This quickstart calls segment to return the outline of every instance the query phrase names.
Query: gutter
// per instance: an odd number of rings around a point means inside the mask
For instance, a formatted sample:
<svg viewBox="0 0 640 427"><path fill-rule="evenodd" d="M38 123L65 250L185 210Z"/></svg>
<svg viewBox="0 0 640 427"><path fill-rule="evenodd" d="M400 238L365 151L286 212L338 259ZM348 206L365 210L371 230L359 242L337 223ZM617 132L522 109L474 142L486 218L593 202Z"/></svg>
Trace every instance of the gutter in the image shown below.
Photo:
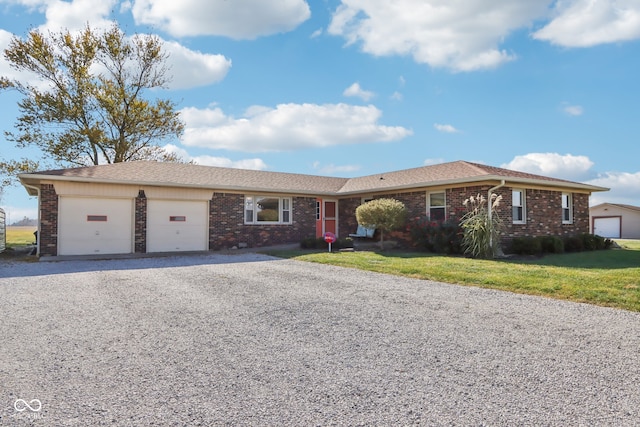
<svg viewBox="0 0 640 427"><path fill-rule="evenodd" d="M37 216L38 214L37 222L37 226L36 249L36 255L39 256L40 254L40 242L41 238L40 225L41 225L40 216L41 209L40 208L41 199L40 194L40 188L26 183L20 179L23 186L29 189L34 190L38 199L38 209Z"/></svg>
<svg viewBox="0 0 640 427"><path fill-rule="evenodd" d="M492 199L491 197L494 192L495 191L500 188L504 187L506 183L506 179L502 179L500 183L500 184L497 185L493 187L488 190L487 204L488 208L488 219L491 224L492 221ZM490 247L493 248L493 236L491 232L489 238Z"/></svg>

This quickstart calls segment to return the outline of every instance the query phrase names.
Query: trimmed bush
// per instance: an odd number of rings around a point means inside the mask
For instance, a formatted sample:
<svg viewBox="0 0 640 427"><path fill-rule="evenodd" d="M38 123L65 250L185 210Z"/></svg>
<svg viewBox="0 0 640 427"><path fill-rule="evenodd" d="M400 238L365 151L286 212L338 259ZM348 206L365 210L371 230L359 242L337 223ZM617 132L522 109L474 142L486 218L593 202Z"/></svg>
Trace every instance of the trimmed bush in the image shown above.
<svg viewBox="0 0 640 427"><path fill-rule="evenodd" d="M406 221L407 210L404 204L398 200L385 198L371 200L357 207L355 213L358 224L368 228L374 228L379 230L381 248L384 248L383 239L384 233L392 231L404 226Z"/></svg>
<svg viewBox="0 0 640 427"><path fill-rule="evenodd" d="M462 230L457 221L431 221L425 216L423 217L418 217L412 220L407 227L413 244L416 249L435 253L452 254L463 254L461 245L462 239Z"/></svg>
<svg viewBox="0 0 640 427"><path fill-rule="evenodd" d="M519 255L538 255L542 254L542 244L541 239L530 237L516 237L511 241L510 250L511 253Z"/></svg>
<svg viewBox="0 0 640 427"><path fill-rule="evenodd" d="M540 240L541 245L541 249L543 253L554 253L556 254L564 252L564 242L560 237L556 236L542 236L537 238Z"/></svg>
<svg viewBox="0 0 640 427"><path fill-rule="evenodd" d="M583 239L579 236L570 236L564 238L564 246L566 252L579 252L584 250L584 244Z"/></svg>

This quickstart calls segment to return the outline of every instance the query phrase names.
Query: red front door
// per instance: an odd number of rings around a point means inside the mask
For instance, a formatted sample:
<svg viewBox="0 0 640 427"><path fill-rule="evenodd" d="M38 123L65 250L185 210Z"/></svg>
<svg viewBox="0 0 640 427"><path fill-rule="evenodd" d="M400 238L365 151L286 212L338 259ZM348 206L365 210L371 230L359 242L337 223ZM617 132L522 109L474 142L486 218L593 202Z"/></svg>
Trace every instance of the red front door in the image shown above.
<svg viewBox="0 0 640 427"><path fill-rule="evenodd" d="M323 233L329 232L334 233L337 237L337 201L325 200L323 203Z"/></svg>

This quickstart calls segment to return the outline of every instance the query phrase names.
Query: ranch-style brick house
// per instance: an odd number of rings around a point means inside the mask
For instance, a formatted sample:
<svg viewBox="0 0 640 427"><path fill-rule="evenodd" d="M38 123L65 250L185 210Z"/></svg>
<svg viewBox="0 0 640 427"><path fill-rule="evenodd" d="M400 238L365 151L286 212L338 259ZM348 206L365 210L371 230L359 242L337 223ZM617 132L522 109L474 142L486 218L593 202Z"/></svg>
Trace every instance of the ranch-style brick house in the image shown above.
<svg viewBox="0 0 640 427"><path fill-rule="evenodd" d="M410 218L427 216L434 221L459 218L464 211L463 200L481 194L488 198L492 192L503 197L499 212L506 225L503 239L507 240L520 236L554 235L565 236L589 232L589 198L591 193L608 189L590 185L463 161L459 161L353 178L343 178L170 163L140 161L21 174L19 178L29 193L39 198L38 255L43 256L149 253L217 250L234 247L253 247L298 242L307 237L321 236L328 231L345 238L357 229L355 210L360 204L375 198L393 198L405 203Z"/></svg>

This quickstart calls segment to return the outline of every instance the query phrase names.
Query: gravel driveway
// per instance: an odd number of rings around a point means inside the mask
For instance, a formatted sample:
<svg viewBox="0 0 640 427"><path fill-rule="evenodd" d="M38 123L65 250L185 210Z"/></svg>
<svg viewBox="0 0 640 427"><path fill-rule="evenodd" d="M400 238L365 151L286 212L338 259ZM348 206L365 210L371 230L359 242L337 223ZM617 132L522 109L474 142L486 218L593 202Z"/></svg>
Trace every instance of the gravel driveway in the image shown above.
<svg viewBox="0 0 640 427"><path fill-rule="evenodd" d="M90 426L95 425L141 426L152 425L510 425L640 425L640 314L501 292L396 277L245 253L240 254L96 261L0 264L0 425Z"/></svg>

